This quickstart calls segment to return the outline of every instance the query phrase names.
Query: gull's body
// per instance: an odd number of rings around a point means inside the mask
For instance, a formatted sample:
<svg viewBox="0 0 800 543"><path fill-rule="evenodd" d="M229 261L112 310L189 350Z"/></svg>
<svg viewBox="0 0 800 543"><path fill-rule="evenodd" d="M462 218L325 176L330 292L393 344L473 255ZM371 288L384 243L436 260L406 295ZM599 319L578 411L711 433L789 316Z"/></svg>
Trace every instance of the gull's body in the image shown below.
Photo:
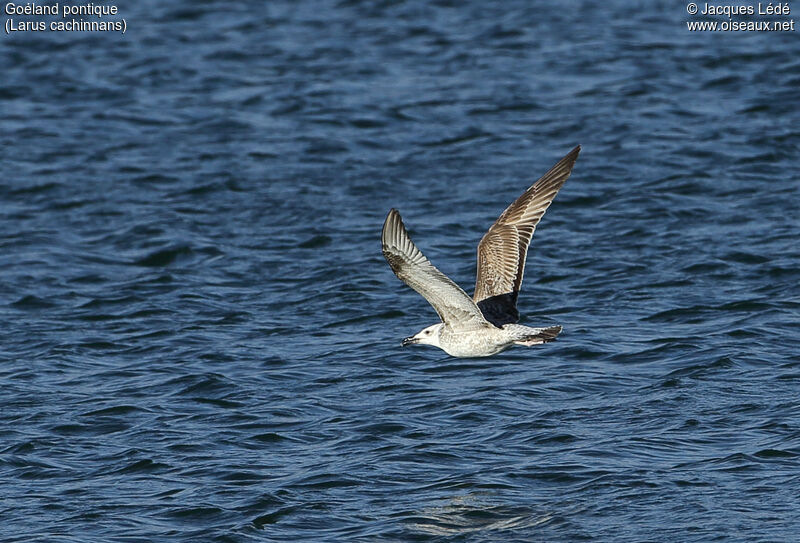
<svg viewBox="0 0 800 543"><path fill-rule="evenodd" d="M528 247L537 224L570 174L580 150L579 145L561 160L508 207L482 238L478 247L477 277L474 295L471 299L458 285L432 265L410 239L398 212L394 208L390 211L383 226L382 237L383 253L395 274L430 303L439 315L441 322L424 329L417 334L404 340L402 345L417 344L433 345L456 357L488 357L515 345L529 346L553 341L561 330L560 326L536 328L516 324L519 319L516 303L523 276Z"/></svg>

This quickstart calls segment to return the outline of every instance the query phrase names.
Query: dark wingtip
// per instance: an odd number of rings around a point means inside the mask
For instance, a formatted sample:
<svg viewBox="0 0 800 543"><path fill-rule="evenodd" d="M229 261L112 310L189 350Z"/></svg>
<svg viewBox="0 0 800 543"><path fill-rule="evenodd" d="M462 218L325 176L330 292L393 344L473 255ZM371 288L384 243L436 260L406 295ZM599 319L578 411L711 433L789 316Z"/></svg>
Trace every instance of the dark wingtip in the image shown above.
<svg viewBox="0 0 800 543"><path fill-rule="evenodd" d="M402 219L399 212L396 208L391 208L388 213L384 222L384 230L386 230L387 226L392 223L398 222L402 223Z"/></svg>
<svg viewBox="0 0 800 543"><path fill-rule="evenodd" d="M402 233L405 228L401 217L399 213L395 208L391 208L384 222L381 234L381 244L383 254L394 271L395 267L392 263L392 248L397 249L398 245L402 240Z"/></svg>
<svg viewBox="0 0 800 543"><path fill-rule="evenodd" d="M562 160L566 162L570 163L570 170L572 165L574 165L581 150L581 145L578 145L570 151Z"/></svg>
<svg viewBox="0 0 800 543"><path fill-rule="evenodd" d="M399 218L399 213L395 208L391 208L386 217L384 221L381 237L383 247L386 245L388 229L389 229L390 225L395 220L395 217Z"/></svg>
<svg viewBox="0 0 800 543"><path fill-rule="evenodd" d="M566 166L570 173L576 161L581 150L581 145L577 145L558 162L550 171L554 171L558 170L561 166ZM547 175L545 173L545 178Z"/></svg>

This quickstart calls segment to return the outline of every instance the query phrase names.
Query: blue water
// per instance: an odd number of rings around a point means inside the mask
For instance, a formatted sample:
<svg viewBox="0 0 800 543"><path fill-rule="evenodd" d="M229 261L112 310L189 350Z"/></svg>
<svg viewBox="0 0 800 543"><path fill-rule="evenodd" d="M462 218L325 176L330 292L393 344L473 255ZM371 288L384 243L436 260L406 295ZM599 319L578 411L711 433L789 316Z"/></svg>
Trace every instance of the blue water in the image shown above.
<svg viewBox="0 0 800 543"><path fill-rule="evenodd" d="M541 5L530 2L140 2L120 4L126 34L34 32L0 36L0 385L0 540L5 542L166 541L498 541L794 541L800 533L800 48L797 33L688 33L685 5L574 1ZM534 236L519 304L524 325L563 325L558 342L483 359L454 359L433 348L400 348L400 340L437 320L428 304L394 277L380 252L380 229L388 208L399 207L415 241L433 262L471 292L477 241L506 205L577 143L584 147L575 169Z"/></svg>

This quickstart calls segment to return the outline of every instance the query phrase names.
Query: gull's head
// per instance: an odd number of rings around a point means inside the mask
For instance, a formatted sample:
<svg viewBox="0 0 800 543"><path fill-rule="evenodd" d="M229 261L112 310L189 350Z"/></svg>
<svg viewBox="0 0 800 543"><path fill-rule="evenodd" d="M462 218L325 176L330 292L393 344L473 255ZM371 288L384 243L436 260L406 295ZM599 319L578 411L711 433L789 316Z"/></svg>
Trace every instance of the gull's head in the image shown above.
<svg viewBox="0 0 800 543"><path fill-rule="evenodd" d="M439 347L439 335L441 330L444 325L443 323L438 323L422 330L415 335L404 339L402 343L402 346L417 344L422 344L435 346Z"/></svg>

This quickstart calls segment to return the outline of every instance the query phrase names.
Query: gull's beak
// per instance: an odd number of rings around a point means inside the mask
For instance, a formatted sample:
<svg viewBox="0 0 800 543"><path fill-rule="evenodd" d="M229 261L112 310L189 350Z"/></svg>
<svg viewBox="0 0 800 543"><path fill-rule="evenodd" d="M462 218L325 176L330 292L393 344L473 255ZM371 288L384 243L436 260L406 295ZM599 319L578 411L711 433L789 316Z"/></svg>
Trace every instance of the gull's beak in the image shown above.
<svg viewBox="0 0 800 543"><path fill-rule="evenodd" d="M404 347L406 346L415 344L419 342L419 339L414 337L407 337L402 340L402 346Z"/></svg>

